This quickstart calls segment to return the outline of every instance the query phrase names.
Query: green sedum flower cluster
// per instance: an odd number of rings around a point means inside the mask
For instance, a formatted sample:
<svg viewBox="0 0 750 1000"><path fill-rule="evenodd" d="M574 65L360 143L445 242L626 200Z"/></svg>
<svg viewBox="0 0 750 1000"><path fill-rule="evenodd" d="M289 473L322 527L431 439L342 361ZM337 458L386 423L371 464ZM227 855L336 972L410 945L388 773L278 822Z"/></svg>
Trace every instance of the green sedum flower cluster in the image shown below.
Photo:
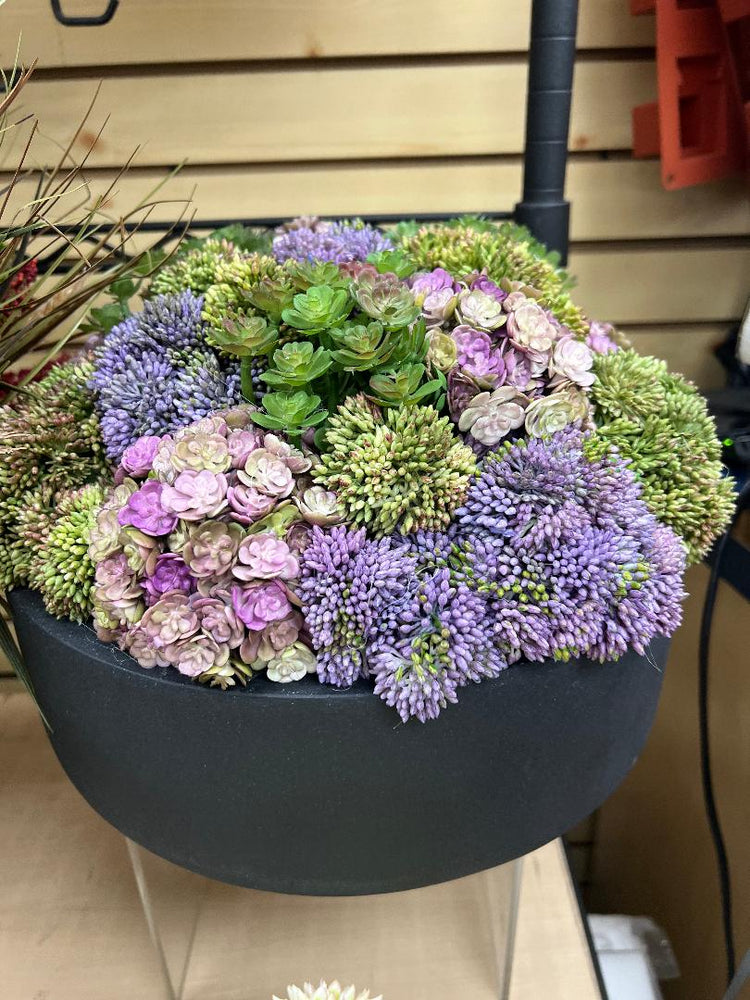
<svg viewBox="0 0 750 1000"><path fill-rule="evenodd" d="M690 562L698 562L707 553L715 537L726 527L734 508L734 491L732 480L722 475L721 447L704 399L693 385L680 376L669 372L665 363L655 358L642 356L632 350L622 350L598 356L595 362L596 380L590 390L597 430L588 447L596 451L613 444L630 465L643 487L643 498L655 515L682 537L686 544Z"/></svg>
<svg viewBox="0 0 750 1000"><path fill-rule="evenodd" d="M438 530L446 528L453 513L465 499L470 479L476 470L476 459L472 451L453 432L451 421L431 406L413 406L381 410L361 394L347 400L331 418L326 435L327 450L322 456L313 478L336 494L349 522L366 526L373 535L379 536L397 531L404 534L421 529Z"/></svg>

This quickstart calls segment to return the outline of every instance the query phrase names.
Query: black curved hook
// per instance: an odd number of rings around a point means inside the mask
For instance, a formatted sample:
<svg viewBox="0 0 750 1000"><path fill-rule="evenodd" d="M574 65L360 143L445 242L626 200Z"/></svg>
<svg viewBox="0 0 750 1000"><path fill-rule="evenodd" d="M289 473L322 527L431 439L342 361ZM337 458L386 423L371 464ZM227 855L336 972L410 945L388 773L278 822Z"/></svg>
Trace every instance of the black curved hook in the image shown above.
<svg viewBox="0 0 750 1000"><path fill-rule="evenodd" d="M95 16L76 16L72 17L65 15L62 9L60 0L51 0L51 4L54 15L57 21L64 26L97 26L106 24L111 20L118 6L119 0L109 0L107 8L101 15Z"/></svg>

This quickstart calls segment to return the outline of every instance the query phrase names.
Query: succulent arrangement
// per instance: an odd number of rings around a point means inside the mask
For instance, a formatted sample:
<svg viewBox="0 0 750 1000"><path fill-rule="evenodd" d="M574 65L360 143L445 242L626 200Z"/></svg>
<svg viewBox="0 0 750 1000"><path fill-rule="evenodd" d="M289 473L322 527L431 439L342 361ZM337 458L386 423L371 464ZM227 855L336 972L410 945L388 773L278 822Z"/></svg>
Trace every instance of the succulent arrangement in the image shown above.
<svg viewBox="0 0 750 1000"><path fill-rule="evenodd" d="M302 988L291 984L287 989L287 994L285 998L273 997L273 1000L383 1000L382 996L370 997L369 991L358 992L353 985L343 989L337 981L327 984L324 980L316 987L306 982Z"/></svg>
<svg viewBox="0 0 750 1000"><path fill-rule="evenodd" d="M151 279L142 310L114 323L90 356L48 374L43 402L13 401L0 490L0 546L3 586L26 584L40 589L52 614L93 621L101 641L115 642L147 669L171 671L223 689L247 685L259 672L275 683L302 682L308 675L341 689L363 681L405 721L434 719L469 684L489 680L514 663L579 658L614 660L631 648L644 655L654 636L671 634L679 623L685 565L702 557L732 514L732 486L722 475L714 426L696 389L655 359L639 357L610 325L589 320L570 298L572 283L551 255L520 227L474 219L381 230L356 220L329 222L306 216L270 234L235 227L183 246ZM294 993L294 997L350 996L335 983Z"/></svg>

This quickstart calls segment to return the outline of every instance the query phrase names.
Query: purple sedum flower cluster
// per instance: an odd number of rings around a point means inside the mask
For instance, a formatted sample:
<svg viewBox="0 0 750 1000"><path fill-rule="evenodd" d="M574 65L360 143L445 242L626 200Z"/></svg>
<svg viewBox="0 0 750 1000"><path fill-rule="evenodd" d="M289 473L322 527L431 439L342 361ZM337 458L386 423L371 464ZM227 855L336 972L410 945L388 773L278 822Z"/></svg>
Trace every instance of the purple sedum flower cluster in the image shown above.
<svg viewBox="0 0 750 1000"><path fill-rule="evenodd" d="M390 239L377 229L361 222L328 222L310 218L301 220L291 228L283 226L275 237L273 243L273 254L277 261L282 262L286 260L332 262L339 264L366 260L369 254L391 249L393 245Z"/></svg>
<svg viewBox="0 0 750 1000"><path fill-rule="evenodd" d="M657 521L640 498L640 487L616 452L599 459L587 457L587 435L571 426L547 438L509 443L486 458L465 502L446 533L427 532L369 540L364 530L314 529L311 542L302 555L298 592L313 644L318 652L318 673L323 682L346 688L359 678L374 678L375 691L407 721L411 716L426 722L456 700L461 687L497 676L502 669L521 659L536 661L586 656L600 661L620 657L630 646L642 654L655 635L668 635L679 625L685 552L681 539Z"/></svg>
<svg viewBox="0 0 750 1000"><path fill-rule="evenodd" d="M95 566L94 618L101 637L116 642L144 667L173 667L184 675L224 686L245 680L263 668L271 680L293 681L316 669L316 658L306 639L294 589L300 570L300 555L312 524L332 524L341 519L334 496L311 484L311 457L273 434L264 432L250 423L251 407L238 407L201 420L170 435L142 437L125 449L116 477L119 483L101 508L88 547Z"/></svg>
<svg viewBox="0 0 750 1000"><path fill-rule="evenodd" d="M186 290L183 294L159 296L145 303L143 311L130 316L110 330L97 352L90 386L95 394L102 435L108 457L116 462L128 446L145 436L151 438L179 428L224 407L240 402L240 378L237 360L221 355L206 343L207 327L201 317L203 299Z"/></svg>

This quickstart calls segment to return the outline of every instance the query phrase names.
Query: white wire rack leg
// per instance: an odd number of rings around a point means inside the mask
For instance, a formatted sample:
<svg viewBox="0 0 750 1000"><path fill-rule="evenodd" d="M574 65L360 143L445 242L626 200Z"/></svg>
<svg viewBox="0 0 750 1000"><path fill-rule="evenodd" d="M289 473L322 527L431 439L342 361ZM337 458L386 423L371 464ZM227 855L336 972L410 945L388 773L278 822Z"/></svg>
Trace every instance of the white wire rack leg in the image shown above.
<svg viewBox="0 0 750 1000"><path fill-rule="evenodd" d="M493 935L499 1000L509 1000L514 957L523 865L523 859L519 858L502 866L501 872L505 878L510 868L510 886L507 891L505 904L498 897L502 892L498 892L497 880L498 868L488 872L485 881L490 921ZM503 904L507 907L503 913Z"/></svg>
<svg viewBox="0 0 750 1000"><path fill-rule="evenodd" d="M180 1000L183 990L187 958L179 986L174 984L171 976L150 893L139 846L126 836L125 840L144 915L154 949L156 953L161 975L165 1000Z"/></svg>

